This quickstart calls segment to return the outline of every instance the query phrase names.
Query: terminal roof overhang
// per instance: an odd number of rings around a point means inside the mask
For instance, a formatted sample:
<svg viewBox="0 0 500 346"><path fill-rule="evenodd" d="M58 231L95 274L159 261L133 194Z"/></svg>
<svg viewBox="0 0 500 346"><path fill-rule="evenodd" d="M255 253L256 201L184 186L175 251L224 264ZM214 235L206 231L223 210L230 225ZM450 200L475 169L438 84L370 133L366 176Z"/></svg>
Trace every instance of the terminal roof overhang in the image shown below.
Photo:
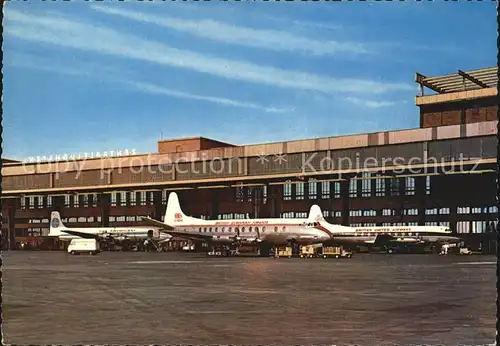
<svg viewBox="0 0 500 346"><path fill-rule="evenodd" d="M432 77L427 77L419 73L416 73L415 81L422 87L426 87L440 94L444 94L456 92L492 88L496 88L498 84L498 67L491 67L480 69L467 71L459 70L456 73Z"/></svg>
<svg viewBox="0 0 500 346"><path fill-rule="evenodd" d="M358 180L393 177L397 178L442 175L485 174L495 173L496 158L492 159L475 159L467 161L454 161L435 164L415 164L384 167L373 167L361 169L357 168L332 171L308 172L301 172L260 176L244 176L221 178L206 178L197 180L171 181L114 185L67 187L56 188L4 191L1 198L18 198L24 196L52 195L53 196L71 194L98 193L108 193L132 191L186 190L197 189L209 189L251 186L276 185L291 183L310 182L313 178L315 182L330 181L342 181L350 179L360 179ZM362 172L371 173L376 175L366 178L362 177ZM408 174L403 171L410 171Z"/></svg>

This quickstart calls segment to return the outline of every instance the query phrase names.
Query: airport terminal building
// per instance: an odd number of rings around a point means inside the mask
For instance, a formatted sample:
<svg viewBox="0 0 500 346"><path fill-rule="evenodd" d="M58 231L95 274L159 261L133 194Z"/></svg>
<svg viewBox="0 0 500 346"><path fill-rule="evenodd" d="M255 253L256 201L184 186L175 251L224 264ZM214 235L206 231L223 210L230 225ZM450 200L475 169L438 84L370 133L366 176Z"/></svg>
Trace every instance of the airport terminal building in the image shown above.
<svg viewBox="0 0 500 346"><path fill-rule="evenodd" d="M208 219L271 217L306 217L311 204L318 204L329 222L347 225L370 226L381 225L446 225L465 239L469 245L487 252L495 252L496 199L497 114L497 67L469 71L459 71L448 75L429 77L416 73L416 81L422 89L415 102L420 111L420 128L240 146L201 137L158 141L157 153L121 156L106 154L102 157L27 163L3 160L2 175L3 249L15 249L21 242L38 244L48 240L50 211L59 210L67 227L140 225L139 216L163 217L169 191L177 191L185 214Z"/></svg>

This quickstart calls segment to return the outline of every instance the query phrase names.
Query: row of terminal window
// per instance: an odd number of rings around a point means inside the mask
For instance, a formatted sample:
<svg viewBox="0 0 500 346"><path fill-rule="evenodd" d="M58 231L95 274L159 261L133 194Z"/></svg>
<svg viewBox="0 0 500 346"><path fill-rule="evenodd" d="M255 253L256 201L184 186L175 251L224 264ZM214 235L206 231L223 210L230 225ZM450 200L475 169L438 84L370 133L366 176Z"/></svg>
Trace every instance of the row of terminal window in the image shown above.
<svg viewBox="0 0 500 346"><path fill-rule="evenodd" d="M415 195L415 177L393 178L377 178L369 173L364 173L360 179L351 179L349 183L349 197L370 197L377 196L379 197L388 195L391 196L398 196L403 189L405 195ZM297 201L305 199L305 184L308 184L308 199L317 199L319 195L323 199L335 198L340 200L341 196L341 182L330 182L308 182L290 183L284 184L283 191L283 196L285 200L291 200L293 195ZM430 195L431 187L431 177L427 175L425 193Z"/></svg>

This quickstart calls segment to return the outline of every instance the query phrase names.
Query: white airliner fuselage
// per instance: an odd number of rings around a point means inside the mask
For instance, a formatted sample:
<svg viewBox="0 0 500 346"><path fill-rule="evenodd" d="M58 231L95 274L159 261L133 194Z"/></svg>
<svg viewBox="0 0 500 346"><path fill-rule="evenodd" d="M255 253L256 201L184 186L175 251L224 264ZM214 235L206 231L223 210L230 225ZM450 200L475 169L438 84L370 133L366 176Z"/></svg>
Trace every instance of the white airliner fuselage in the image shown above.
<svg viewBox="0 0 500 346"><path fill-rule="evenodd" d="M307 227L307 223L322 213L319 207L314 205L310 208L309 218L297 219L272 218L262 219L204 220L188 216L183 213L176 193L172 192L169 196L164 222L159 221L144 217L143 220L150 225L163 228L165 232L171 235L189 239L206 241L215 244L250 244L267 243L275 245L283 245L292 243L307 244L320 243L330 239L329 234L320 229Z"/></svg>
<svg viewBox="0 0 500 346"><path fill-rule="evenodd" d="M454 243L460 241L459 238L452 236L451 231L448 227L440 226L393 226L371 227L349 227L328 223L321 215L315 221L312 227L322 229L330 234L332 241L340 243L351 244L363 244L390 243L413 244L434 243L438 242L443 243Z"/></svg>
<svg viewBox="0 0 500 346"><path fill-rule="evenodd" d="M56 237L63 241L82 238L88 238L111 239L120 241L127 240L135 241L154 240L161 242L167 241L172 237L167 234L161 233L157 227L138 226L130 227L88 227L70 228L65 226L61 220L59 212L55 211L51 213L51 215L49 236Z"/></svg>

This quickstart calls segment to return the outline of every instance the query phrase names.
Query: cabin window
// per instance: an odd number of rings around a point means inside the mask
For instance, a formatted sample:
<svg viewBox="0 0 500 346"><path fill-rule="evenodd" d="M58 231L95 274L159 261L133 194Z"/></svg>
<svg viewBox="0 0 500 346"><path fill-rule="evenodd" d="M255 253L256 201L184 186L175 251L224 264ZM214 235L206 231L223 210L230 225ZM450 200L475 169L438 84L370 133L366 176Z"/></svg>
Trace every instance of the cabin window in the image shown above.
<svg viewBox="0 0 500 346"><path fill-rule="evenodd" d="M259 232L259 228L257 227L255 227L255 231L258 232Z"/></svg>
<svg viewBox="0 0 500 346"><path fill-rule="evenodd" d="M262 232L265 232L266 228L267 227L263 227L262 230Z"/></svg>
<svg viewBox="0 0 500 346"><path fill-rule="evenodd" d="M245 232L245 227L242 227L241 232Z"/></svg>
<svg viewBox="0 0 500 346"><path fill-rule="evenodd" d="M210 227L209 230L209 232L212 232L212 227Z"/></svg>
<svg viewBox="0 0 500 346"><path fill-rule="evenodd" d="M249 227L249 232L253 231L252 230L252 227Z"/></svg>
<svg viewBox="0 0 500 346"><path fill-rule="evenodd" d="M278 231L278 227L277 226L274 228L274 232L277 232Z"/></svg>
<svg viewBox="0 0 500 346"><path fill-rule="evenodd" d="M282 229L283 233L286 229L285 225Z"/></svg>
<svg viewBox="0 0 500 346"><path fill-rule="evenodd" d="M228 230L228 232L231 232L232 231L232 227L229 227Z"/></svg>
<svg viewBox="0 0 500 346"><path fill-rule="evenodd" d="M218 232L218 228L216 226L215 231L216 232Z"/></svg>
<svg viewBox="0 0 500 346"><path fill-rule="evenodd" d="M222 227L221 230L221 232L224 232L225 228L226 227Z"/></svg>
<svg viewBox="0 0 500 346"><path fill-rule="evenodd" d="M204 228L204 232L208 231L207 230L207 228Z"/></svg>

